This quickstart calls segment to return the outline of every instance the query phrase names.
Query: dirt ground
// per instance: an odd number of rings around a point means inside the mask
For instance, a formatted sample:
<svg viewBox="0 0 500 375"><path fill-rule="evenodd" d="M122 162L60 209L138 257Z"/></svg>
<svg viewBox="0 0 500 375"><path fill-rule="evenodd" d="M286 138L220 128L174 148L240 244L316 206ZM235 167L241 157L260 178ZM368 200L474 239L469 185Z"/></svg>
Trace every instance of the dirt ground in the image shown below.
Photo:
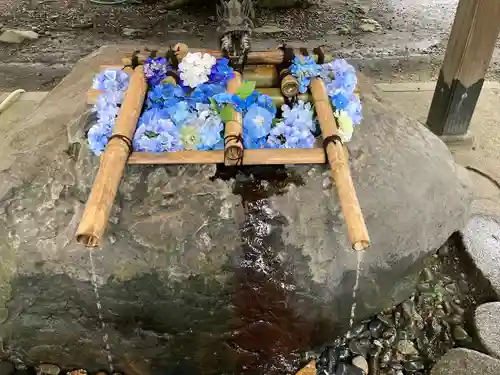
<svg viewBox="0 0 500 375"><path fill-rule="evenodd" d="M0 44L0 90L5 91L21 87L27 90L48 90L67 74L78 60L104 44L126 43L135 44L140 48L182 41L192 46L204 46L217 47L215 6L187 7L176 10L168 9L167 1L159 1L149 4L118 6L93 5L89 0L38 0L36 7L33 0L0 0L0 27L36 31L40 39L20 44ZM254 48L274 48L281 42L310 47L324 46L339 56L358 60L360 65L367 66L371 74L377 76L388 74L391 81L402 77L433 78L439 67L457 0L433 0L422 14L417 0L317 0L313 5L305 9L294 9L275 11L257 9L257 31L253 37ZM376 26L375 30L365 31L362 26L368 22Z"/></svg>

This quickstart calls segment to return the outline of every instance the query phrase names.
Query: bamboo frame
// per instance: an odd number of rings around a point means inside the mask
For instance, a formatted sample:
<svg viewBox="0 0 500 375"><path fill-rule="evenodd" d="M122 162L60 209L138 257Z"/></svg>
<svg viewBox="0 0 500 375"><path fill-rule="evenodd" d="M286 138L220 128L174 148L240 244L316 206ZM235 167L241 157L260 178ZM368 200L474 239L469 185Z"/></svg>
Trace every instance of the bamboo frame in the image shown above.
<svg viewBox="0 0 500 375"><path fill-rule="evenodd" d="M76 233L76 241L88 247L96 247L100 246L103 234L108 222L111 208L117 192L130 151L129 146L122 138L110 139L100 160L100 166L79 226ZM134 71L113 129L113 135L120 135L132 140L146 95L147 85L142 66L138 66Z"/></svg>
<svg viewBox="0 0 500 375"><path fill-rule="evenodd" d="M223 163L227 165L272 165L295 164L323 164L329 162L352 246L357 251L363 250L370 246L370 240L351 177L345 152L341 142L331 142L326 145L326 157L324 148L300 149L258 149L244 150L241 138L242 132L242 114L232 109L232 117L225 125L225 149L218 151L183 151L159 153L135 152L131 153L127 139L132 140L147 92L147 83L144 76L143 67L139 65L135 70L124 68L133 72L125 97L113 130L113 135L119 135L126 138L111 138L102 156L99 169L80 224L76 234L77 241L88 247L95 247L99 246L109 218L109 214L126 164L162 164L166 165L179 164L202 164ZM313 78L310 87L311 94L298 95L299 100L309 101L313 99L322 134L325 139L337 135L337 125L324 83L320 78ZM281 92L284 83L279 81L278 72L275 67L260 66L244 72L253 80L263 86L273 86L278 82L281 87L258 87L258 91L271 97L276 106L280 106L286 101ZM254 52L250 60L257 64L278 62L283 55L281 50L264 52ZM241 73L235 72L235 77L227 84L227 92L236 93L243 80ZM182 59L189 49L183 44L177 44L174 48L178 60ZM88 103L95 103L100 92L96 90L88 90ZM220 52L205 50L200 50L219 56ZM107 65L100 69L119 67ZM326 57L326 62L332 57Z"/></svg>
<svg viewBox="0 0 500 375"><path fill-rule="evenodd" d="M224 136L224 164L228 166L233 166L238 164L243 157L244 148L241 139L243 131L243 122L242 113L237 111L232 107L232 112L231 119L225 123ZM229 81L227 85L227 93L236 93L239 87L241 86L243 78L240 72L234 72L234 78Z"/></svg>
<svg viewBox="0 0 500 375"><path fill-rule="evenodd" d="M341 207L346 224L349 238L354 250L360 251L370 247L370 240L364 219L352 180L344 148L341 142L331 142L326 145L326 150L333 177L338 194ZM311 80L310 88L315 106L317 116L321 129L323 138L337 135L337 127L332 108L323 80L319 78L315 78Z"/></svg>
<svg viewBox="0 0 500 375"><path fill-rule="evenodd" d="M247 54L247 64L266 65L277 65L282 63L284 55L282 50L276 49L277 50L265 51L252 51ZM201 52L210 54L217 58L224 57L223 51L217 50L194 48L189 48L189 52ZM137 54L139 64L142 64L149 56L148 52L147 52ZM122 60L123 65L130 66L133 60L129 57L124 57ZM333 56L328 54L324 56L324 62L329 62L333 60ZM164 56L167 54L167 50L157 51L157 56ZM297 55L301 54L300 49L294 49L294 53ZM317 55L311 53L310 56L317 60Z"/></svg>

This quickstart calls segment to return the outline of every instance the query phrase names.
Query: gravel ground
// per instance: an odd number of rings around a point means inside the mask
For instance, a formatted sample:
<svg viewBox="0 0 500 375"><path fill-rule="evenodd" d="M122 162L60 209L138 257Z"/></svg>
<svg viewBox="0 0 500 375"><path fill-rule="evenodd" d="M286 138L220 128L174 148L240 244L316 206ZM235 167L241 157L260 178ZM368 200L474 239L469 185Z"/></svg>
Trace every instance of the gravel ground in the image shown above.
<svg viewBox="0 0 500 375"><path fill-rule="evenodd" d="M104 6L94 5L85 0L40 0L37 6L33 7L28 0L0 0L0 24L5 28L10 28L36 31L40 35L39 40L10 45L0 44L0 89L7 90L21 86L28 90L47 90L54 86L72 67L79 59L104 44L115 43L136 44L141 47L154 44L170 44L175 41L184 41L191 45L206 45L216 47L217 41L213 32L216 26L214 5L170 10L164 0L150 4L122 6ZM339 56L361 60L383 59L416 60L416 64L403 63L404 69L391 61L374 73L379 78L386 80L401 77L411 80L413 76L421 76L421 70L429 72L432 79L439 67L454 14L457 0L427 0L423 1L411 0L316 0L313 5L305 9L292 9L281 11L257 10L257 32L253 38L256 48L273 48L281 41L311 46L324 45ZM490 77L497 78L496 54ZM427 59L428 65L422 66L421 59Z"/></svg>

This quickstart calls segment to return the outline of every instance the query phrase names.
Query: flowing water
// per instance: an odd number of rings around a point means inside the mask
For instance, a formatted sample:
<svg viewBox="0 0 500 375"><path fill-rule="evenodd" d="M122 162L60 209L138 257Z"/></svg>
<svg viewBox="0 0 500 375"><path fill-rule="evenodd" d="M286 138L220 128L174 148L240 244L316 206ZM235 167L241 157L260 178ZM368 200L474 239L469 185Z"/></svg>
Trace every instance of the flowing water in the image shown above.
<svg viewBox="0 0 500 375"><path fill-rule="evenodd" d="M98 315L98 317L103 335L103 339L104 351L106 355L107 360L110 373L114 373L113 360L111 353L111 349L109 344L106 324L104 320L102 309L102 305L99 293L99 287L98 287L96 271L92 254L93 250L89 250L89 257L91 268L91 280L96 300L96 304Z"/></svg>
<svg viewBox="0 0 500 375"><path fill-rule="evenodd" d="M357 292L359 288L359 281L361 270L361 266L363 255L363 251L357 251L357 263L356 272L355 283L353 288L352 299L352 303L350 315L350 325L349 323L350 328L352 328L355 321L355 315L357 302L356 299Z"/></svg>

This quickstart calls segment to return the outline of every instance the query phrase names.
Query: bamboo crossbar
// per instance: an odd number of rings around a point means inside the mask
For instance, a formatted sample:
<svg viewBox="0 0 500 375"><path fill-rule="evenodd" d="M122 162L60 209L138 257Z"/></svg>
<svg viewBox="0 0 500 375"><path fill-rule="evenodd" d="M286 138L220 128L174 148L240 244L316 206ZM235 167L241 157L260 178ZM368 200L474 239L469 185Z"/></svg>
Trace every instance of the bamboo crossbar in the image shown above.
<svg viewBox="0 0 500 375"><path fill-rule="evenodd" d="M313 148L309 149L245 149L241 165L278 165L311 164L323 164L326 162L324 150L321 148ZM164 165L187 164L220 164L224 163L224 151L196 151L182 151L158 153L140 152L133 152L128 160L128 164L139 165L146 165L155 164Z"/></svg>
<svg viewBox="0 0 500 375"><path fill-rule="evenodd" d="M252 51L247 54L247 64L266 65L264 64L277 65L283 62L284 54L282 50L276 49L277 50L265 51ZM217 50L194 48L189 48L189 52L198 52L207 53L217 58L224 57L223 51ZM148 52L137 53L138 63L141 64L151 56ZM131 57L124 57L122 60L123 65L129 66L133 63ZM333 56L325 54L324 57L324 62L329 62L333 60ZM166 48L165 50L157 52L157 56L164 56L168 53ZM300 55L301 51L298 49L294 49L295 55ZM317 60L318 56L314 54L308 55ZM129 56L133 56L131 52Z"/></svg>
<svg viewBox="0 0 500 375"><path fill-rule="evenodd" d="M341 142L337 141L326 144L326 150L333 177L338 194L341 207L346 224L349 238L354 250L362 251L370 246L370 240L364 219L352 180L345 151ZM312 94L317 116L321 129L323 139L337 135L337 127L332 108L323 80L319 78L314 78L309 86Z"/></svg>

